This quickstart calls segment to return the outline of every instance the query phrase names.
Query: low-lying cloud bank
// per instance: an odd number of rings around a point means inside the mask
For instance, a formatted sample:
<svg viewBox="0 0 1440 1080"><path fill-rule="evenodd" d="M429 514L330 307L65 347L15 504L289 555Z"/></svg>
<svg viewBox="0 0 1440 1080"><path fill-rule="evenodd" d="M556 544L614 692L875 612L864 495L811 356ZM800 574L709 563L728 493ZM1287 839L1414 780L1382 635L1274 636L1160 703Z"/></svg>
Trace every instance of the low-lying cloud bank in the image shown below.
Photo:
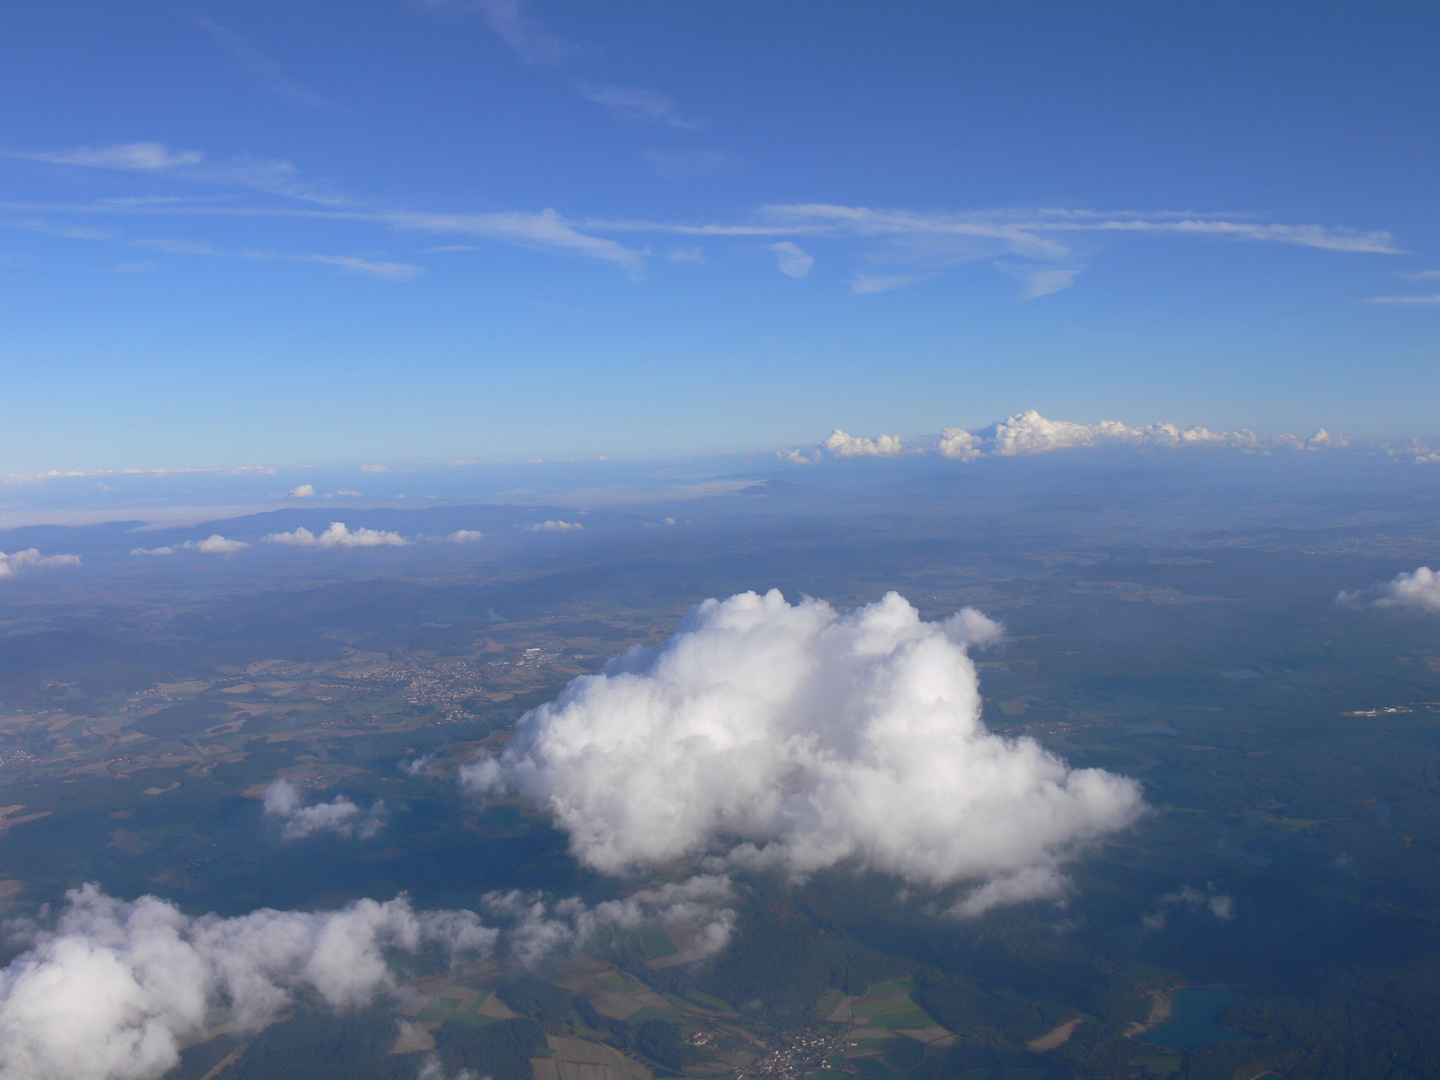
<svg viewBox="0 0 1440 1080"><path fill-rule="evenodd" d="M560 900L538 893L490 893L481 900L491 926L470 910L415 911L405 896L383 903L365 898L337 911L306 912L259 909L241 917L187 916L170 902L149 895L129 902L106 895L93 883L67 893L64 906L54 920L12 920L4 926L11 943L26 950L0 972L0 1080L155 1080L177 1065L180 1048L226 1029L256 1030L303 1001L341 1010L364 1006L382 994L404 994L389 960L398 955L437 949L453 963L502 954L530 965L591 943L605 934L659 922L688 958L701 959L725 947L735 923L734 887L724 876L698 875L687 880L639 890L623 899L587 906L576 898Z"/></svg>
<svg viewBox="0 0 1440 1080"><path fill-rule="evenodd" d="M1337 604L1343 607L1356 608L1368 607L1379 608L1405 608L1431 613L1440 612L1440 574L1423 565L1413 571L1400 573L1393 580L1350 592L1342 591L1337 595Z"/></svg>
<svg viewBox="0 0 1440 1080"><path fill-rule="evenodd" d="M342 522L334 522L318 536L302 526L291 532L266 534L262 539L268 543L307 548L328 549L342 548L347 549L387 546L408 546L410 542L395 532L362 528L352 531Z"/></svg>
<svg viewBox="0 0 1440 1080"><path fill-rule="evenodd" d="M499 934L468 911L415 912L404 897L383 903L363 899L339 911L316 913L262 909L238 918L188 917L170 902L151 896L124 903L89 885L67 893L65 907L52 927L12 923L8 929L29 948L0 973L0 1077L17 1080L150 1080L177 1064L180 1046L226 1024L251 1029L262 1026L301 998L315 998L334 1008L361 1006L395 985L385 954L437 947L453 957L491 954Z"/></svg>
<svg viewBox="0 0 1440 1080"><path fill-rule="evenodd" d="M42 555L39 549L32 547L9 554L0 551L0 579L11 577L20 569L25 567L48 568L78 566L82 561L74 554Z"/></svg>
<svg viewBox="0 0 1440 1080"><path fill-rule="evenodd" d="M938 439L919 440L907 446L899 435L857 437L837 429L813 451L783 447L777 453L781 460L796 464L815 463L826 453L836 458L865 457L895 457L904 454L936 454L952 460L972 461L982 457L1019 457L1073 449L1099 447L1228 447L1251 451L1278 449L1313 450L1348 447L1349 441L1321 429L1306 440L1290 434L1267 440L1249 431L1212 431L1203 427L1181 428L1168 422L1135 427L1114 420L1088 424L1046 419L1033 408L975 433L959 427L945 428Z"/></svg>
<svg viewBox="0 0 1440 1080"><path fill-rule="evenodd" d="M504 755L477 760L462 770L462 782L477 793L514 790L546 809L570 836L570 850L586 865L611 875L690 859L710 870L773 869L798 877L835 866L877 871L937 889L967 883L975 887L950 910L970 916L998 904L1058 895L1064 887L1061 865L1084 847L1133 823L1143 810L1139 783L1098 769L1073 769L1029 738L1008 741L983 726L977 674L966 650L996 640L1000 627L972 608L939 623L926 623L899 594L844 614L813 598L791 605L776 591L703 602L686 617L676 634L659 650L636 647L597 674L574 679L556 700L526 714Z"/></svg>
<svg viewBox="0 0 1440 1080"><path fill-rule="evenodd" d="M382 799L373 804L369 811L362 811L358 805L343 795L326 802L305 806L300 791L293 782L281 779L272 783L267 790L264 801L264 815L281 823L281 837L284 841L301 839L320 833L330 832L346 838L371 839L384 827L388 817L388 809Z"/></svg>

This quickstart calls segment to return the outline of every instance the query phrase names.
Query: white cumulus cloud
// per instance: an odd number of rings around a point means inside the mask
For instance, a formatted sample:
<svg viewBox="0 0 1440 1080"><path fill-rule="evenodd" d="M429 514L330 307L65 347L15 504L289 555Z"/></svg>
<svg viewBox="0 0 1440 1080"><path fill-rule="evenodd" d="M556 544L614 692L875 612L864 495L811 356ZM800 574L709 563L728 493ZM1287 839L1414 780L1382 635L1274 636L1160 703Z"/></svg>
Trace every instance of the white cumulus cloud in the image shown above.
<svg viewBox="0 0 1440 1080"><path fill-rule="evenodd" d="M555 701L525 714L507 751L466 765L461 780L476 793L512 789L545 808L569 835L571 851L586 865L611 875L695 858L714 872L729 868L776 869L797 877L837 865L882 872L925 886L977 885L954 911L967 916L991 905L1058 893L1063 862L1085 846L1134 822L1143 809L1137 782L1097 769L1073 769L1029 738L1009 740L990 733L983 723L977 673L966 649L998 637L999 626L972 609L943 622L927 624L898 593L846 614L812 598L792 605L774 591L706 601L691 611L673 637L659 650L636 647L595 675L574 679Z"/></svg>
<svg viewBox="0 0 1440 1080"><path fill-rule="evenodd" d="M882 434L874 438L853 436L837 428L824 442L823 446L837 457L875 456L884 457L896 456L903 452L900 437Z"/></svg>
<svg viewBox="0 0 1440 1080"><path fill-rule="evenodd" d="M360 528L352 531L342 522L332 522L330 526L318 536L302 526L291 532L267 534L262 538L265 542L289 546L324 549L345 548L367 548L383 546L406 546L410 543L396 532Z"/></svg>
<svg viewBox="0 0 1440 1080"><path fill-rule="evenodd" d="M48 568L80 565L81 561L78 556L71 554L64 554L45 556L35 546L9 554L0 551L0 579L12 576L18 568L33 567Z"/></svg>
<svg viewBox="0 0 1440 1080"><path fill-rule="evenodd" d="M290 498L308 499L315 497L315 489L313 485L309 484L303 484L294 488L287 493Z"/></svg>
<svg viewBox="0 0 1440 1080"><path fill-rule="evenodd" d="M1426 612L1440 612L1440 574L1423 565L1412 572L1403 572L1390 581L1350 592L1340 591L1336 602L1343 607L1408 608Z"/></svg>
<svg viewBox="0 0 1440 1080"><path fill-rule="evenodd" d="M172 546L167 545L150 549L140 548L131 549L130 554L133 556L164 556L173 555L175 548Z"/></svg>
<svg viewBox="0 0 1440 1080"><path fill-rule="evenodd" d="M460 529L450 534L448 538L451 542L460 543L467 543L477 541L484 538L484 533L476 530Z"/></svg>
<svg viewBox="0 0 1440 1080"><path fill-rule="evenodd" d="M982 452L979 448L979 437L961 428L952 427L944 429L937 447L942 456L955 460L970 461L981 456Z"/></svg>
<svg viewBox="0 0 1440 1080"><path fill-rule="evenodd" d="M377 834L386 822L388 811L383 801L378 801L366 812L346 796L338 796L331 801L305 806L300 792L291 781L281 779L272 783L267 790L264 801L265 816L282 821L281 837L285 840L296 840L324 832L332 832L347 838L369 839Z"/></svg>
<svg viewBox="0 0 1440 1080"><path fill-rule="evenodd" d="M580 530L584 528L583 523L574 523L561 520L548 520L524 526L529 531L565 531Z"/></svg>
<svg viewBox="0 0 1440 1080"><path fill-rule="evenodd" d="M225 538L219 534L214 534L200 541L185 541L180 547L209 554L230 555L250 546L247 542Z"/></svg>
<svg viewBox="0 0 1440 1080"><path fill-rule="evenodd" d="M726 875L698 874L687 879L638 890L625 898L589 906L574 897L557 901L541 893L513 891L487 893L482 899L487 916L504 926L504 938L509 952L525 965L534 965L552 955L581 948L606 930L633 930L646 923L659 923L687 959L698 959L718 953L728 944L738 916L728 905L735 897L734 887Z"/></svg>
<svg viewBox="0 0 1440 1080"><path fill-rule="evenodd" d="M262 1026L301 996L316 997L335 1009L363 1004L395 984L383 954L389 949L413 953L433 943L454 954L490 954L498 934L470 911L416 912L403 897L382 904L365 899L333 912L292 912L262 909L237 918L189 917L172 904L151 895L125 903L89 885L69 892L55 925L20 927L29 948L0 972L0 1077L12 1080L153 1080L178 1063L180 1047L227 1023L246 1030Z"/></svg>

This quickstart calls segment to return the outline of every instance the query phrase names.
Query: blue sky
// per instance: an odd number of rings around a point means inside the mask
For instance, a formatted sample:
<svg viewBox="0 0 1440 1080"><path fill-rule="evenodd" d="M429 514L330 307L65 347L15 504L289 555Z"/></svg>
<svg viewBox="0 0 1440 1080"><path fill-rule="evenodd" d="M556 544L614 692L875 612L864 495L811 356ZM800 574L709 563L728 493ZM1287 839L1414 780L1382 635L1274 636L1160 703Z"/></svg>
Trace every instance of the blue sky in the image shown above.
<svg viewBox="0 0 1440 1080"><path fill-rule="evenodd" d="M12 2L0 16L0 341L5 380L0 472L739 453L820 442L831 430L908 435L984 425L1033 406L1049 417L1382 436L1434 434L1440 297L1440 94L1433 75L1440 11L1432 5L1076 4L588 4L380 1L348 4Z"/></svg>

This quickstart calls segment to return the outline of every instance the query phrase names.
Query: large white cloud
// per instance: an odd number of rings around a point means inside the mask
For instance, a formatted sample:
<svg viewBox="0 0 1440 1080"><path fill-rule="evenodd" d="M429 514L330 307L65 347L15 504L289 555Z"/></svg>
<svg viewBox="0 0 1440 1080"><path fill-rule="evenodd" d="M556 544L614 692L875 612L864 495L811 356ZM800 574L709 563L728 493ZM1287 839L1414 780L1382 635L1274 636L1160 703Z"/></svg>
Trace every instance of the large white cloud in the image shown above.
<svg viewBox="0 0 1440 1080"><path fill-rule="evenodd" d="M45 556L36 548L32 547L9 554L0 551L0 579L12 576L17 569L28 566L37 567L56 567L80 565L80 558L72 554L64 554Z"/></svg>
<svg viewBox="0 0 1440 1080"><path fill-rule="evenodd" d="M0 1080L145 1080L159 1076L177 1064L179 1046L221 1026L259 1027L289 1006L298 995L313 995L335 1008L360 1006L394 983L384 950L416 951L432 944L457 953L489 954L498 935L471 912L415 912L403 897L383 904L366 899L334 912L286 912L265 908L237 918L187 917L174 905L151 895L123 903L89 885L67 893L65 907L53 927L22 927L30 947L0 973Z"/></svg>
<svg viewBox="0 0 1440 1080"><path fill-rule="evenodd" d="M362 811L356 803L341 794L332 800L306 806L298 788L290 781L282 779L272 783L267 790L264 800L264 815L280 822L282 840L295 840L326 832L332 832L346 838L370 839L384 827L389 812L383 800L375 802L368 811Z"/></svg>
<svg viewBox="0 0 1440 1080"><path fill-rule="evenodd" d="M812 598L792 605L774 591L703 602L686 617L676 634L658 651L636 647L600 672L571 681L558 699L526 714L504 755L471 762L461 777L476 792L515 789L550 812L583 863L608 874L696 858L710 868L773 868L798 876L840 865L886 872L916 884L940 887L966 882L980 886L957 910L972 915L990 904L1055 894L1062 886L1059 868L1078 849L1132 823L1143 809L1138 783L1097 769L1074 770L1031 739L1008 740L990 733L981 721L978 678L966 648L995 638L999 627L971 608L941 623L926 623L898 593L846 614Z"/></svg>
<svg viewBox="0 0 1440 1080"><path fill-rule="evenodd" d="M1336 602L1345 607L1408 608L1426 612L1440 612L1440 574L1423 565L1412 572L1403 572L1390 581L1350 592L1340 591Z"/></svg>
<svg viewBox="0 0 1440 1080"><path fill-rule="evenodd" d="M396 532L359 528L351 532L343 522L332 522L330 526L317 536L302 526L291 532L267 534L262 538L265 542L298 547L310 547L322 549L347 548L367 548L383 546L406 546L410 543Z"/></svg>

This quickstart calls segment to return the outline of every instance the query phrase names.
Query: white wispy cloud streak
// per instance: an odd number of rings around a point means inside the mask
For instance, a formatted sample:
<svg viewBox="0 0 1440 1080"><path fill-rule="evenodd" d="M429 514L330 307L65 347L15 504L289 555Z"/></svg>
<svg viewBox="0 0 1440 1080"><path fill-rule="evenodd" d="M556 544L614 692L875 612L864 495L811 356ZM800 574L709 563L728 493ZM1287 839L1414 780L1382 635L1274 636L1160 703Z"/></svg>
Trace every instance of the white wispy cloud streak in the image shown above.
<svg viewBox="0 0 1440 1080"><path fill-rule="evenodd" d="M1366 303L1385 305L1412 306L1419 306L1440 305L1440 293L1434 294L1378 296L1365 298Z"/></svg>
<svg viewBox="0 0 1440 1080"><path fill-rule="evenodd" d="M616 120L653 124L686 130L697 130L704 125L700 120L686 116L664 93L647 89L610 85L599 85L581 82L576 87L585 99L603 108Z"/></svg>
<svg viewBox="0 0 1440 1080"><path fill-rule="evenodd" d="M1278 244L1344 253L1395 254L1402 252L1390 233L1335 226L1265 222L1242 214L1118 211L1056 208L1002 209L962 212L925 212L819 203L771 204L733 221L671 221L640 219L570 219L554 208L487 212L440 212L381 206L348 197L330 184L305 181L291 162L240 158L217 164L195 149L174 151L155 141L54 151L5 151L5 157L55 165L136 172L238 188L303 204L238 206L213 203L113 200L67 206L12 203L4 207L15 211L208 216L286 217L361 222L401 231L485 239L557 254L577 255L616 265L638 280L645 268L645 254L614 239L616 235L707 237L766 242L782 258L792 274L813 257L797 243L803 239L858 243L857 256L882 270L857 274L851 281L852 293L882 293L959 265L988 259L1022 282L1021 299L1034 299L1068 288L1085 267L1073 245L1086 236L1091 247L1099 237L1132 235ZM632 118L683 126L690 123L662 94L620 87L586 86L591 98ZM297 258L403 281L419 270L409 264L374 262L356 256L252 254L256 257ZM518 5L496 0L482 5L489 17L509 26L522 17ZM1406 304L1440 302L1432 297L1374 297L1371 302ZM673 176L679 167L667 159L654 167Z"/></svg>
<svg viewBox="0 0 1440 1080"><path fill-rule="evenodd" d="M769 245L770 249L776 256L779 270L786 275L797 278L802 278L808 275L814 264L814 258L792 241L781 241Z"/></svg>
<svg viewBox="0 0 1440 1080"><path fill-rule="evenodd" d="M536 66L559 67L587 51L586 46L562 38L550 33L527 16L520 0L473 0L473 6L480 11L488 24L502 39L518 59L527 64Z"/></svg>
<svg viewBox="0 0 1440 1080"><path fill-rule="evenodd" d="M782 237L864 241L870 246L863 253L874 262L893 265L901 272L855 276L850 291L861 294L888 291L929 277L945 267L1007 256L1031 260L1031 265L996 264L1023 282L1022 299L1032 299L1068 288L1083 269L1066 238L1080 234L1142 234L1292 245L1339 252L1401 254L1391 233L1328 226L1278 224L1245 219L1243 215L1122 211L1110 213L1062 209L1007 209L958 213L931 213L819 203L763 205L748 220L736 222L687 222L586 220L583 227L597 232L657 234L778 240Z"/></svg>
<svg viewBox="0 0 1440 1080"><path fill-rule="evenodd" d="M334 101L287 76L277 60L255 48L244 35L230 28L199 16L191 15L188 20L210 38L225 48L240 67L265 90L278 97L313 109L332 110L338 107Z"/></svg>

